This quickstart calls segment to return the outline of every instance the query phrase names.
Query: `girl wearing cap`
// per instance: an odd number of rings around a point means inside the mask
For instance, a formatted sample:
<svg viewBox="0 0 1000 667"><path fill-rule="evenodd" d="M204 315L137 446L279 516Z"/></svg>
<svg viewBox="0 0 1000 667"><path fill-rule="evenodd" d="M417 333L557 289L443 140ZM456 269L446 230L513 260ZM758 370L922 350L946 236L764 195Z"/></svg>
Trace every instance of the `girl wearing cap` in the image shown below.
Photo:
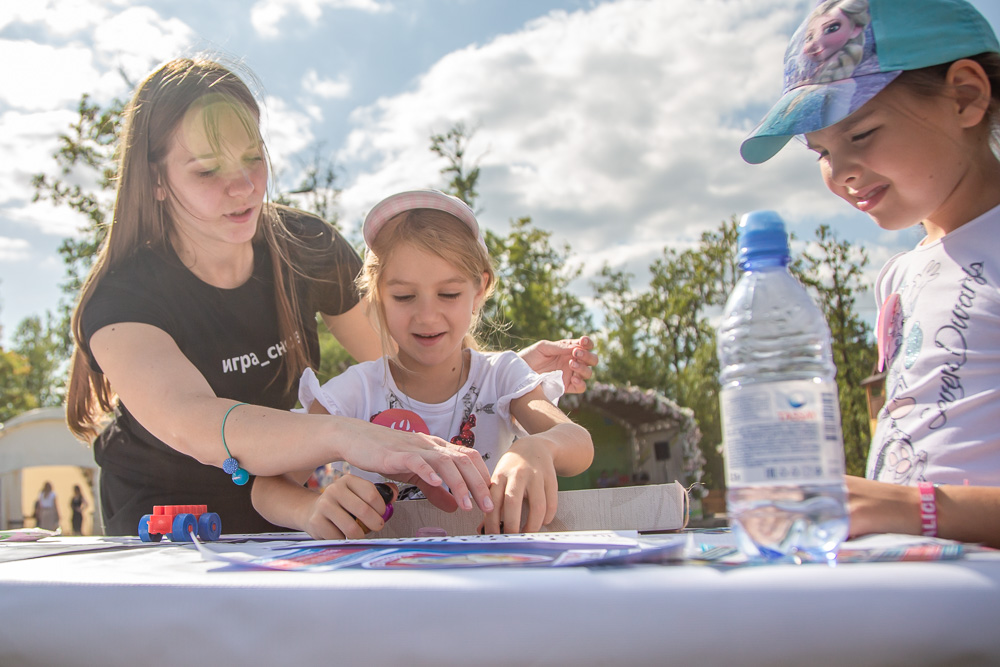
<svg viewBox="0 0 1000 667"><path fill-rule="evenodd" d="M806 144L816 153L827 188L889 231L922 224L926 234L916 248L892 258L880 273L875 289L880 309L877 325L880 369L887 369L885 400L870 450L866 479L848 477L851 535L879 532L914 533L1000 546L1000 386L1000 162L994 151L1000 123L1000 45L986 20L965 0L868 0L870 19L866 39L874 43L864 61L838 81L798 77L794 59L802 57L803 25L786 51L785 95L741 147L743 157L755 164L773 156L793 135L805 135ZM839 97L840 115L830 119L820 111L830 97Z"/></svg>
<svg viewBox="0 0 1000 667"><path fill-rule="evenodd" d="M552 403L564 392L559 371L537 375L513 352L480 353L473 335L482 305L492 292L495 282L494 270L474 214L464 202L441 192L427 190L399 193L380 202L368 214L363 228L368 250L357 285L378 323L384 349L393 351L381 359L358 364L321 386L310 369L306 369L299 383L299 400L308 412L357 418L397 429L428 433L479 452L491 474L491 497L495 510L484 515L486 533L536 531L555 517L559 475L577 475L588 468L594 455L590 433L572 421ZM259 512L274 523L305 531L320 540L363 535L355 520L359 511L379 509L365 506L378 476L353 467L319 494L301 486L311 471L258 481L253 500ZM439 489L425 487L428 497L448 510L455 506Z"/></svg>
<svg viewBox="0 0 1000 667"><path fill-rule="evenodd" d="M417 476L427 486L446 484L464 508L492 509L487 468L476 451L427 435L394 431L349 418L291 413L302 369L319 363L316 314L357 360L381 357L379 341L360 305L353 282L362 261L331 226L308 214L267 202L268 163L259 128L260 110L250 88L232 70L210 59L175 59L158 68L138 86L123 115L113 222L83 288L73 318L74 352L67 398L67 420L72 432L93 445L101 470L100 491L105 533L136 535L140 518L159 504L206 504L223 518L227 532L252 533L275 528L252 508L253 475L276 475L337 460L402 478ZM539 370L564 369L571 389L578 392L596 358L583 343L566 341L529 348L528 358ZM382 502L377 492L366 499L374 506Z"/></svg>

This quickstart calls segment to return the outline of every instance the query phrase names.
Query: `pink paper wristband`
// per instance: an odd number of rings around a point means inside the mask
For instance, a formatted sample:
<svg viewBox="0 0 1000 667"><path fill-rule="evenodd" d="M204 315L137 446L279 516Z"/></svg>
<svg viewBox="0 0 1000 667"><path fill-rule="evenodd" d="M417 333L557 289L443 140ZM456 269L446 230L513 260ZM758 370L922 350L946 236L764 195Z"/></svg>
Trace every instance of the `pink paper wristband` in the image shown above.
<svg viewBox="0 0 1000 667"><path fill-rule="evenodd" d="M932 483L926 482L919 482L917 486L920 494L919 507L920 511L922 532L924 536L933 537L937 537L937 509L935 487Z"/></svg>

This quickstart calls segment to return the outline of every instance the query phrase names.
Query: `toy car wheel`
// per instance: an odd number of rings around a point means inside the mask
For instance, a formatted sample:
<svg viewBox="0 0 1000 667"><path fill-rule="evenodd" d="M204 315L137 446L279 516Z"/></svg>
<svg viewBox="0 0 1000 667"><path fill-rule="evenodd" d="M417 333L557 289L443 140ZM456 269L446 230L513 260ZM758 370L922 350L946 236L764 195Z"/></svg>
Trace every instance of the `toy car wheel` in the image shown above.
<svg viewBox="0 0 1000 667"><path fill-rule="evenodd" d="M217 513L207 512L199 516L198 521L198 537L205 541L213 541L218 539L221 533L221 519Z"/></svg>
<svg viewBox="0 0 1000 667"><path fill-rule="evenodd" d="M162 540L162 535L158 533L150 534L149 532L149 528L152 515L148 514L143 516L138 525L138 534L142 542L158 542Z"/></svg>
<svg viewBox="0 0 1000 667"><path fill-rule="evenodd" d="M193 541L191 536L196 529L196 521L194 515L187 513L175 515L172 525L171 540L175 542L186 541Z"/></svg>

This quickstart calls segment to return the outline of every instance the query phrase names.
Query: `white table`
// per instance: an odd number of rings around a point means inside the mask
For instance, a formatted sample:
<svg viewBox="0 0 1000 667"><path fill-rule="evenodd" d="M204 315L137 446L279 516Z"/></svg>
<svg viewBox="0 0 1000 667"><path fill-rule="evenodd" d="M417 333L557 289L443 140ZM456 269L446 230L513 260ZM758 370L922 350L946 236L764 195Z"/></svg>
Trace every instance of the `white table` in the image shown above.
<svg viewBox="0 0 1000 667"><path fill-rule="evenodd" d="M313 573L226 570L221 564L204 561L193 546L164 543L113 551L92 551L0 563L0 665L384 665L537 665L851 665L1000 665L1000 557L980 554L957 561L723 568L701 565L547 569L503 568L393 572L353 570ZM60 538L76 545L98 538Z"/></svg>

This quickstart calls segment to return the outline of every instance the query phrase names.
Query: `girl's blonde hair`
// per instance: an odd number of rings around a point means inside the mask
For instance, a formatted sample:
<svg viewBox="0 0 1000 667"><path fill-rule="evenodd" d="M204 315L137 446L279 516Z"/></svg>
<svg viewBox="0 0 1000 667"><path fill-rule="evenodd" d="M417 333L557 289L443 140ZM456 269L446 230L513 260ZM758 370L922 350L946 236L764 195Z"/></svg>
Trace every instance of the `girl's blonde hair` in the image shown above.
<svg viewBox="0 0 1000 667"><path fill-rule="evenodd" d="M85 340L81 322L82 314L102 277L144 248L163 249L169 245L173 228L171 196L156 198L157 187L170 192L163 165L178 126L192 108L202 110L206 134L216 150L221 149L220 120L234 113L250 137L255 139L266 162L266 150L259 130L260 108L248 85L228 67L206 57L173 59L158 68L139 84L123 112L123 123L117 147L117 187L112 219L101 247L81 290L71 322L76 345L72 356L66 406L68 427L77 437L88 442L95 437L105 416L113 410L116 396L105 375L91 368L87 355L80 350ZM287 364L289 388L308 364L308 353L298 335L300 308L293 285L300 272L289 257L289 245L298 243L287 231L275 206L265 202L253 241L263 241L272 257L280 335L290 344L282 362Z"/></svg>
<svg viewBox="0 0 1000 667"><path fill-rule="evenodd" d="M388 221L368 248L361 271L356 281L359 292L375 315L383 349L394 362L400 363L386 325L382 279L385 269L397 248L407 243L423 251L437 256L456 268L478 288L483 290L483 296L473 316L470 327L463 340L463 348L481 349L475 334L480 325L482 306L492 294L496 285L496 271L485 248L465 223L450 214L438 210L421 208L400 213Z"/></svg>

